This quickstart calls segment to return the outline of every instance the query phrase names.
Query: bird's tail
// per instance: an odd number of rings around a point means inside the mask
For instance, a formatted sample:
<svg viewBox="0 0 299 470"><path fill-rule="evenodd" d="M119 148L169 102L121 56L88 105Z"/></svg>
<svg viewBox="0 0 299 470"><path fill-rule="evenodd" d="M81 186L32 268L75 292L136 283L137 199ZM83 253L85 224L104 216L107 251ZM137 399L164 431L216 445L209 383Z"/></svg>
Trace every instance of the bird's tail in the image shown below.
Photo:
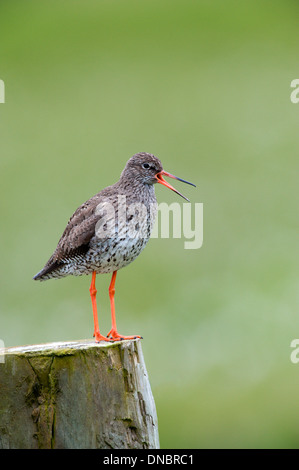
<svg viewBox="0 0 299 470"><path fill-rule="evenodd" d="M50 257L50 259L46 264L43 269L36 274L33 278L33 280L45 281L46 280L57 277L63 277L57 275L57 271L60 265L57 261L53 261Z"/></svg>

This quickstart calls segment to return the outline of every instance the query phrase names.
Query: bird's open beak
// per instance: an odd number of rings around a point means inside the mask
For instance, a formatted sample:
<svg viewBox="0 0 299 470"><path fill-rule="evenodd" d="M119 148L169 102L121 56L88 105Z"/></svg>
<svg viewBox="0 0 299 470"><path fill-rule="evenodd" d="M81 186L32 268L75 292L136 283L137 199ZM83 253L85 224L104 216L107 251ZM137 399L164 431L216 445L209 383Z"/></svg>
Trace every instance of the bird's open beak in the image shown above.
<svg viewBox="0 0 299 470"><path fill-rule="evenodd" d="M163 175L169 177L196 187L194 184L175 176L163 170L162 171L156 174L156 176L157 182L163 185L172 190L176 193L182 197L186 200L190 202L189 199L182 194L178 191L166 181L163 177Z"/></svg>

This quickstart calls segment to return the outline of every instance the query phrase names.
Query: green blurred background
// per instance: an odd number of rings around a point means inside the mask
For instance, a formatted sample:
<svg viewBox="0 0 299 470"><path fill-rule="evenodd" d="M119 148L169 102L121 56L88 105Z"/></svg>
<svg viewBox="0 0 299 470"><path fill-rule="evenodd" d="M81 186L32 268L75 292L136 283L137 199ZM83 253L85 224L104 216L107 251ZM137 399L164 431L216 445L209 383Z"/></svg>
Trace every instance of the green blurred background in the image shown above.
<svg viewBox="0 0 299 470"><path fill-rule="evenodd" d="M140 258L118 274L116 300L118 327L123 334L143 334L142 346L157 407L161 448L299 447L299 366L290 362L290 340L299 337L297 216L298 212L298 140L299 106L290 102L290 81L298 77L298 2L290 0L252 1L119 0L51 1L13 1L0 3L0 77L6 84L6 104L0 104L1 180L1 221L0 336L6 346L90 338L93 332L88 276L40 283L31 280L51 255L71 214L80 204L106 186L115 182L129 157L140 150L154 153L161 159L166 170L196 183L196 189L177 183L176 187L194 202L204 203L204 243L200 250L184 250L183 239L152 239ZM110 275L97 277L101 331L106 332L111 328L108 289ZM177 195L160 186L155 189L159 202L184 202Z"/></svg>

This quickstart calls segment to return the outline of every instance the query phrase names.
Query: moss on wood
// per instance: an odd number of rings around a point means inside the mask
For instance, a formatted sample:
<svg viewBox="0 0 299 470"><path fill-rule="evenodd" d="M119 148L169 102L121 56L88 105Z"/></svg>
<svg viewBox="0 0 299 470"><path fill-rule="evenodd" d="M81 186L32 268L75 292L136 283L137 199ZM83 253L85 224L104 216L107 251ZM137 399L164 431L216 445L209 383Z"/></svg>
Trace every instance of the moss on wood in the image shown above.
<svg viewBox="0 0 299 470"><path fill-rule="evenodd" d="M156 410L144 362L140 340L113 343L96 344L92 341L81 341L69 343L55 343L6 349L4 363L0 364L0 448L159 448Z"/></svg>

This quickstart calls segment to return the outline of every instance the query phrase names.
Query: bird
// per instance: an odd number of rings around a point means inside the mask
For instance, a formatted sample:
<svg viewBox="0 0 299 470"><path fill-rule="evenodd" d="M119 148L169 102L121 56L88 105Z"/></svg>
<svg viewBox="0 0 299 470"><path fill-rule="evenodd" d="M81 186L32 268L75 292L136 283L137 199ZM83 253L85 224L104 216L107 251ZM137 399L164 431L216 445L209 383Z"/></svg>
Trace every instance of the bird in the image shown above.
<svg viewBox="0 0 299 470"><path fill-rule="evenodd" d="M78 207L69 220L54 252L41 271L34 276L33 280L44 281L52 278L57 279L71 275L75 276L88 275L92 276L89 290L92 304L94 327L94 337L96 342L105 341L111 342L130 339L143 338L139 335L123 335L118 332L115 313L115 283L118 270L126 266L136 259L145 247L150 237L157 211L157 203L154 186L157 183L164 185L188 201L190 201L165 180L164 176L195 186L191 183L165 171L160 160L155 155L145 152L139 152L132 156L127 162L118 182L103 189ZM96 296L96 274L112 273L109 289L109 293L111 312L111 328L106 337L100 333L98 318Z"/></svg>

